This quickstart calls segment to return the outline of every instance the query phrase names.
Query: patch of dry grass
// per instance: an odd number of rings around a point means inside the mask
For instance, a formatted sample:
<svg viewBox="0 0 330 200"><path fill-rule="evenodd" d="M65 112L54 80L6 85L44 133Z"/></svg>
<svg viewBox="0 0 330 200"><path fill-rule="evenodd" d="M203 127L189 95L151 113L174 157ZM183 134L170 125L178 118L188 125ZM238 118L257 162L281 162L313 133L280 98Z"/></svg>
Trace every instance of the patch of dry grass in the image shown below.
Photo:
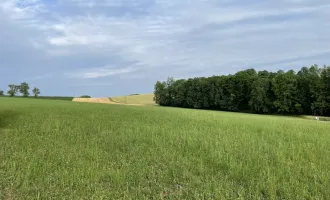
<svg viewBox="0 0 330 200"><path fill-rule="evenodd" d="M111 97L110 100L116 103L136 105L138 104L145 105L156 105L154 101L153 100L154 95L152 94L141 94L137 95L123 96Z"/></svg>
<svg viewBox="0 0 330 200"><path fill-rule="evenodd" d="M73 98L73 100L71 101L78 102L82 102L97 103L106 103L110 104L115 102L110 101L109 98Z"/></svg>

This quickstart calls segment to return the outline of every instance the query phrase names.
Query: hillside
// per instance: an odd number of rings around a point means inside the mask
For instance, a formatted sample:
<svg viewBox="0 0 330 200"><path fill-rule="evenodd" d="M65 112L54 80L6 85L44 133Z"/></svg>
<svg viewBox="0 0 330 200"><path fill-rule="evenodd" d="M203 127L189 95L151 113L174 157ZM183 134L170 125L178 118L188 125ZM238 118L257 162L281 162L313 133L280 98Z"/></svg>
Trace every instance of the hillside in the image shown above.
<svg viewBox="0 0 330 200"><path fill-rule="evenodd" d="M140 94L136 95L120 96L114 97L110 97L110 100L116 103L126 104L130 104L147 105L156 105L154 101L153 100L154 95L152 94Z"/></svg>

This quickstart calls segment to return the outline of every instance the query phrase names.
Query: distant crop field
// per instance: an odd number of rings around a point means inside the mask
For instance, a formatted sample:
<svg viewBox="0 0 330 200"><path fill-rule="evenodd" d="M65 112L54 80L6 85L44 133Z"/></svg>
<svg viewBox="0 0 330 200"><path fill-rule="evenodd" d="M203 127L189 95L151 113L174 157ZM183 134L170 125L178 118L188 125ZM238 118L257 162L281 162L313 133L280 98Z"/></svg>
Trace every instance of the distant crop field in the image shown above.
<svg viewBox="0 0 330 200"><path fill-rule="evenodd" d="M135 94L133 95L123 96L111 97L110 100L116 103L129 104L133 104L150 105L156 105L154 101L153 100L154 95L152 94Z"/></svg>
<svg viewBox="0 0 330 200"><path fill-rule="evenodd" d="M93 104L64 101L47 101L36 99L8 98L0 98L0 199L330 199L330 140L329 123L299 118L184 109L152 106L134 106L103 104Z"/></svg>

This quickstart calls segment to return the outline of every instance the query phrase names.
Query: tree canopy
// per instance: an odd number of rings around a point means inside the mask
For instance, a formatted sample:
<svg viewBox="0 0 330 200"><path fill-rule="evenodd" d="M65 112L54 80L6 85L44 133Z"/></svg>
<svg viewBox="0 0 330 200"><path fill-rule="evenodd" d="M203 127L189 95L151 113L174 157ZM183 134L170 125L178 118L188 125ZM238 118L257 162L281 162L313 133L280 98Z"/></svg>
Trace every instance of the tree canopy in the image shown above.
<svg viewBox="0 0 330 200"><path fill-rule="evenodd" d="M170 106L191 108L235 111L259 113L266 113L270 114L275 113L285 114L330 115L330 66L325 66L321 68L316 65L309 67L304 67L297 73L292 70L286 72L282 71L274 72L262 71L258 71L251 69L240 71L233 75L191 78L187 80L183 79L177 80L170 78L166 81L161 82L157 81L154 88L154 101L158 104L164 106Z"/></svg>
<svg viewBox="0 0 330 200"><path fill-rule="evenodd" d="M30 88L28 83L24 82L20 84L19 89L19 90L23 97L28 97L29 95L29 90Z"/></svg>
<svg viewBox="0 0 330 200"><path fill-rule="evenodd" d="M40 89L35 87L34 88L32 91L34 95L35 99L36 98L40 95Z"/></svg>
<svg viewBox="0 0 330 200"><path fill-rule="evenodd" d="M8 85L9 89L7 92L10 97L11 97L15 96L18 91L19 91L19 86L14 84L10 84Z"/></svg>

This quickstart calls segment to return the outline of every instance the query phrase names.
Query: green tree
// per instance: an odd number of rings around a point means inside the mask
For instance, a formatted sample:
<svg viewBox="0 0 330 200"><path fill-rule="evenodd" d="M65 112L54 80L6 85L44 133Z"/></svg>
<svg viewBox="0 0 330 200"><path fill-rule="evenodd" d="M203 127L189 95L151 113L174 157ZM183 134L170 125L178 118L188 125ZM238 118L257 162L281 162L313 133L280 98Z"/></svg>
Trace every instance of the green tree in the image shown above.
<svg viewBox="0 0 330 200"><path fill-rule="evenodd" d="M292 70L289 71L285 73L280 71L277 76L273 79L272 84L274 93L276 97L274 104L277 109L278 112L281 113L293 114L302 113L302 107L300 103L298 102L298 98L297 94L298 94L297 86L298 80L297 82L297 77L294 71Z"/></svg>
<svg viewBox="0 0 330 200"><path fill-rule="evenodd" d="M203 108L203 98L202 87L200 78L192 78L187 80L187 86L186 99L187 107L192 108Z"/></svg>
<svg viewBox="0 0 330 200"><path fill-rule="evenodd" d="M326 66L322 69L321 76L321 80L320 93L319 97L317 101L317 104L319 108L319 111L320 115L330 115L330 67L326 67Z"/></svg>
<svg viewBox="0 0 330 200"><path fill-rule="evenodd" d="M298 97L299 101L302 106L303 112L306 114L313 114L318 109L315 104L320 95L321 89L321 77L320 75L322 70L316 65L311 66L310 68L304 67L297 73L298 79L297 77L298 83L297 87L298 93Z"/></svg>
<svg viewBox="0 0 330 200"><path fill-rule="evenodd" d="M172 106L179 106L186 107L185 98L185 92L184 85L186 81L187 80L181 79L180 80L176 80L171 86L170 85L169 92L172 96L172 103L171 101Z"/></svg>
<svg viewBox="0 0 330 200"><path fill-rule="evenodd" d="M38 87L37 89L36 86L32 91L34 95L35 99L36 98L40 95L40 91Z"/></svg>
<svg viewBox="0 0 330 200"><path fill-rule="evenodd" d="M271 80L267 77L260 77L254 81L252 85L251 96L249 103L249 105L252 110L253 111L257 113L268 113L272 112L273 108L273 106L272 95L270 95L271 89Z"/></svg>
<svg viewBox="0 0 330 200"><path fill-rule="evenodd" d="M227 97L228 93L226 87L227 84L226 84L228 77L226 76L213 76L215 77L211 77L211 79L210 84L211 84L210 88L211 92L211 98L210 96L211 101L213 101L213 107L217 110L228 110ZM212 102L210 103L212 106Z"/></svg>
<svg viewBox="0 0 330 200"><path fill-rule="evenodd" d="M330 115L330 67L325 67L321 70L316 64L309 68L303 67L297 74L292 70L285 72L281 70L277 72L273 72L263 71L257 72L253 69L250 69L238 72L234 75L190 78L187 80L175 80L172 78L162 82L158 81L155 86L154 99L158 105L204 109L208 109L264 113L306 114L318 113L321 115Z"/></svg>
<svg viewBox="0 0 330 200"><path fill-rule="evenodd" d="M156 81L158 82L155 84L154 91L154 100L157 104L166 106L165 101L165 95L166 91L165 82Z"/></svg>
<svg viewBox="0 0 330 200"><path fill-rule="evenodd" d="M0 96L4 96L4 91L0 90Z"/></svg>
<svg viewBox="0 0 330 200"><path fill-rule="evenodd" d="M22 97L28 97L29 95L29 90L30 88L28 83L24 82L20 84L19 89L20 93L24 96Z"/></svg>
<svg viewBox="0 0 330 200"><path fill-rule="evenodd" d="M8 85L9 89L7 92L11 98L12 97L15 96L19 89L19 86L18 86L14 84L10 84Z"/></svg>
<svg viewBox="0 0 330 200"><path fill-rule="evenodd" d="M243 71L237 72L234 76L234 88L233 93L235 96L235 108L238 110L248 110L249 108L249 101L251 97L252 85L254 81L257 77L257 72L253 69L248 69Z"/></svg>

